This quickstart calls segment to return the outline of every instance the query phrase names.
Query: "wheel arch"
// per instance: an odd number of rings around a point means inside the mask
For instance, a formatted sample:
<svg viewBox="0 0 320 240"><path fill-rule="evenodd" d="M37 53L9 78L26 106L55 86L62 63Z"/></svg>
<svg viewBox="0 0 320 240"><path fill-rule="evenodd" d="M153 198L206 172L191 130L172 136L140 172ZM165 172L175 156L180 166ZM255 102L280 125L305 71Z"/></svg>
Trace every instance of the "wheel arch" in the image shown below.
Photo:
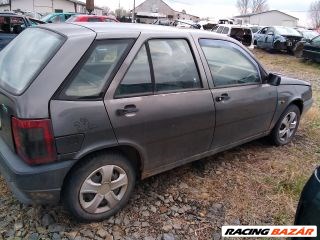
<svg viewBox="0 0 320 240"><path fill-rule="evenodd" d="M63 194L63 190L66 182L69 178L75 168L82 164L84 162L89 160L89 159L95 155L100 154L106 154L110 152L117 153L118 153L124 156L132 163L134 168L136 169L137 179L141 179L142 174L144 166L144 158L141 152L135 147L129 144L122 144L120 145L112 146L103 148L101 149L97 149L81 156L69 170L65 176L63 182L61 194Z"/></svg>
<svg viewBox="0 0 320 240"><path fill-rule="evenodd" d="M297 98L293 100L288 104L287 108L288 107L291 105L295 105L299 108L300 112L301 115L303 111L303 100L301 98Z"/></svg>

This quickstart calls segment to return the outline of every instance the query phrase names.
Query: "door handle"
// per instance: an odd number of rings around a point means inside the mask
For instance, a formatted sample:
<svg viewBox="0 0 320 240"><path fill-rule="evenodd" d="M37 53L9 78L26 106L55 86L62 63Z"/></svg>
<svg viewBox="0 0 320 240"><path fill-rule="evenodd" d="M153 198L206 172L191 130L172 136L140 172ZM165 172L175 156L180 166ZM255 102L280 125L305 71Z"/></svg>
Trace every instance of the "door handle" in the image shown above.
<svg viewBox="0 0 320 240"><path fill-rule="evenodd" d="M136 107L136 106L132 104L133 105L127 105L123 108L122 109L118 109L116 110L117 114L117 115L121 116L132 113L135 113L139 111Z"/></svg>
<svg viewBox="0 0 320 240"><path fill-rule="evenodd" d="M230 99L229 95L227 93L223 93L223 94L220 95L222 96L216 97L216 100L217 102L226 101Z"/></svg>

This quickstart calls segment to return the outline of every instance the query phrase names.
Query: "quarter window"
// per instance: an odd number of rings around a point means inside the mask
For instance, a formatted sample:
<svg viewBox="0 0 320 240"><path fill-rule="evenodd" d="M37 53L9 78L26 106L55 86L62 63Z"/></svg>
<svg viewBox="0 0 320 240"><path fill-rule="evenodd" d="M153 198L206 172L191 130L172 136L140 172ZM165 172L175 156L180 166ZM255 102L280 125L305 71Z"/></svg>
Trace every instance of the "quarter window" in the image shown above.
<svg viewBox="0 0 320 240"><path fill-rule="evenodd" d="M124 54L130 43L130 40L110 40L97 43L87 59L82 63L80 68L73 77L71 82L62 95L68 98L84 99L101 97L103 93L103 89L107 81L112 74L120 60Z"/></svg>
<svg viewBox="0 0 320 240"><path fill-rule="evenodd" d="M238 46L235 44L230 42L219 40L213 40L203 39L199 42L204 53L211 71L212 76L215 86L226 86L244 84L256 84L260 83L260 76L256 66L252 63L250 59L240 51Z"/></svg>
<svg viewBox="0 0 320 240"><path fill-rule="evenodd" d="M159 39L155 40L150 40L148 43L150 48L150 52L151 56L154 74L155 84L155 91L158 92L175 91L179 91L187 89L196 89L201 88L201 83L198 71L189 45L187 41L182 39Z"/></svg>
<svg viewBox="0 0 320 240"><path fill-rule="evenodd" d="M153 89L148 58L146 47L145 44L140 50L136 56L133 62L125 76L119 86L116 92L116 96L134 95L139 94L153 93Z"/></svg>

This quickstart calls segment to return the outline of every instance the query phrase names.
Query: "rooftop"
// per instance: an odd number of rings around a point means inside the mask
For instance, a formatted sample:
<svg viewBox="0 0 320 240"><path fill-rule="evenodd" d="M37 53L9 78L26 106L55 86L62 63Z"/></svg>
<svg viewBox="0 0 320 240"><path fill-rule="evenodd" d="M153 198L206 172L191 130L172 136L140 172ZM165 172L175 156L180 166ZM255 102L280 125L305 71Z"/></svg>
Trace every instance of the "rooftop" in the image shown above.
<svg viewBox="0 0 320 240"><path fill-rule="evenodd" d="M278 12L282 14L286 15L295 19L299 20L299 19L293 16L278 10L268 10L270 11L266 11L258 13L254 13L246 14L235 16L235 18L239 18L250 17L256 15L258 15L271 12Z"/></svg>

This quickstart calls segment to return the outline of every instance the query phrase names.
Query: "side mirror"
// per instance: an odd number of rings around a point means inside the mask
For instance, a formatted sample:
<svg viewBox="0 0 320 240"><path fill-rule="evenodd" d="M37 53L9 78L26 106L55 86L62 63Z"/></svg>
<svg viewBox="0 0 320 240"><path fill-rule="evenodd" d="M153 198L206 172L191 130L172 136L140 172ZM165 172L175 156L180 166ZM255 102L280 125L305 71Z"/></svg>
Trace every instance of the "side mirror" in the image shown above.
<svg viewBox="0 0 320 240"><path fill-rule="evenodd" d="M266 83L267 83L273 86L279 86L281 82L281 77L275 74L271 73L269 73L268 77L267 75Z"/></svg>

